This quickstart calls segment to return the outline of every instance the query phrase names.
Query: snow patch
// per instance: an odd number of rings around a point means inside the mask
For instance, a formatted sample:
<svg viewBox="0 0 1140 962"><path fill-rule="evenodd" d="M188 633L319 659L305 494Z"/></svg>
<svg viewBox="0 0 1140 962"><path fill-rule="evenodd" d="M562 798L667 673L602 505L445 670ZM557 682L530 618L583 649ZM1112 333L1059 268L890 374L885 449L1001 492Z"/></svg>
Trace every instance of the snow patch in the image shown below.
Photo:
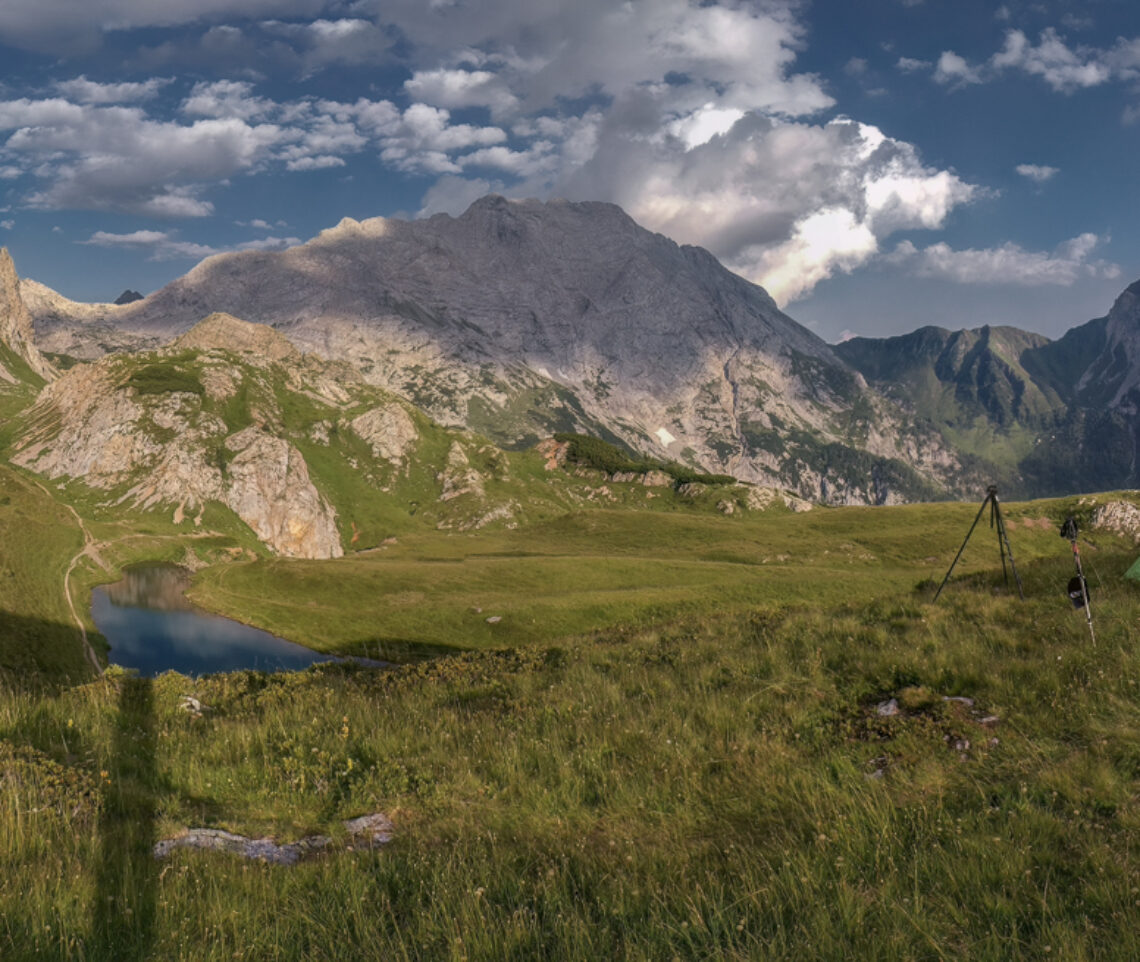
<svg viewBox="0 0 1140 962"><path fill-rule="evenodd" d="M655 433L662 445L667 448L671 444L677 440L668 430L663 427L657 429Z"/></svg>

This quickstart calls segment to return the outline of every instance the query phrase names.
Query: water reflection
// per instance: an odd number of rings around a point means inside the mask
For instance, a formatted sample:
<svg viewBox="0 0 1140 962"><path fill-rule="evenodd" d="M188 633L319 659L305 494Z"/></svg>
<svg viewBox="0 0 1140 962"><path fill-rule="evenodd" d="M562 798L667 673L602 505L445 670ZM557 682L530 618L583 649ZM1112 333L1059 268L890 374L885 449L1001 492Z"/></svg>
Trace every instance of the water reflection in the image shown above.
<svg viewBox="0 0 1140 962"><path fill-rule="evenodd" d="M173 564L148 564L125 569L123 580L103 587L112 604L119 607L131 607L164 611L194 611L194 606L184 594L190 583L189 570Z"/></svg>
<svg viewBox="0 0 1140 962"><path fill-rule="evenodd" d="M137 670L140 676L153 677L169 669L192 675L247 669L269 671L301 669L315 663L336 660L261 630L196 608L184 595L190 573L176 565L148 564L126 569L121 582L93 589L91 611L94 623L111 644L110 663Z"/></svg>

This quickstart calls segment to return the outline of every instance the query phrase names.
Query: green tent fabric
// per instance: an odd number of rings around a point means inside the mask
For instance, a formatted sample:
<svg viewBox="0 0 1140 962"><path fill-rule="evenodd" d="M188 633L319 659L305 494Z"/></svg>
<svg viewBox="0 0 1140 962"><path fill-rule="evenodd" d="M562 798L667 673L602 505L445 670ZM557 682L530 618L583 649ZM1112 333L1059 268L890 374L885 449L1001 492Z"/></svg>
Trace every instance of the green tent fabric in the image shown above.
<svg viewBox="0 0 1140 962"><path fill-rule="evenodd" d="M1139 582L1140 582L1140 558L1139 557L1125 573L1124 578Z"/></svg>

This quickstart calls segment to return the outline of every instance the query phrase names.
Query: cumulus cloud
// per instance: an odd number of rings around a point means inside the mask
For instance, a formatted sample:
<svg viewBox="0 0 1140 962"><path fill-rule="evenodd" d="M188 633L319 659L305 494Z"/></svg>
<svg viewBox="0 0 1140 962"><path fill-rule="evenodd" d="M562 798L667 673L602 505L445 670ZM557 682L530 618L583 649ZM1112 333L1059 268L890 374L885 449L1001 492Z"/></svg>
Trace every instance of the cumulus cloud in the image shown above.
<svg viewBox="0 0 1140 962"><path fill-rule="evenodd" d="M681 241L706 247L739 273L765 286L777 301L785 304L807 294L815 284L837 272L851 271L877 255L882 240L897 230L940 228L952 209L973 199L978 191L952 173L925 166L912 145L887 137L875 127L844 118L821 125L745 115L725 132L693 147L678 137L642 137L624 125L601 122L593 155L559 183L557 193L613 200L641 223Z"/></svg>
<svg viewBox="0 0 1140 962"><path fill-rule="evenodd" d="M108 31L147 27L168 27L216 20L273 17L316 17L327 4L327 0L184 0L157 3L152 0L85 0L81 4L68 0L5 0L0 6L0 34L9 45L41 51L58 56L62 53L93 49L99 45Z"/></svg>
<svg viewBox="0 0 1140 962"><path fill-rule="evenodd" d="M945 51L939 57L934 72L934 80L939 83L954 86L982 83L981 71L976 67L972 66L962 57L951 51Z"/></svg>
<svg viewBox="0 0 1140 962"><path fill-rule="evenodd" d="M1016 30L1008 31L1003 49L992 58L991 63L997 69L1018 68L1032 75L1039 76L1055 90L1064 92L1103 84L1111 78L1112 70L1103 60L1103 53L1096 51L1073 51L1055 31L1050 28L1042 32L1036 45L1032 44L1023 32Z"/></svg>
<svg viewBox="0 0 1140 962"><path fill-rule="evenodd" d="M272 38L279 38L288 43L291 55L296 57L297 66L302 75L308 76L332 64L351 65L373 62L385 55L395 42L394 34L375 22L361 18L321 19L306 23L294 23L279 21L265 21L259 24L260 31Z"/></svg>
<svg viewBox="0 0 1140 962"><path fill-rule="evenodd" d="M200 259L218 252L217 249L204 245L178 240L172 232L148 230L138 230L130 233L119 234L102 231L95 232L89 239L77 243L94 246L123 248L145 252L150 260Z"/></svg>
<svg viewBox="0 0 1140 962"><path fill-rule="evenodd" d="M1102 49L1086 46L1072 46L1052 27L1040 32L1036 43L1022 30L1007 30L1002 48L985 61L972 63L953 51L944 51L933 66L933 80L954 87L993 81L1007 71L1014 70L1038 77L1057 92L1068 93L1114 81L1131 81L1140 77L1140 39L1119 39L1112 48ZM931 63L902 56L897 63L898 69L910 72L930 68Z"/></svg>
<svg viewBox="0 0 1140 962"><path fill-rule="evenodd" d="M75 242L84 245L129 249L146 253L149 260L158 261L181 260L198 260L211 255L228 251L263 250L282 250L301 243L300 238L269 236L229 246L218 247L180 240L176 232L148 230L143 229L128 233L116 233L97 231L86 240Z"/></svg>
<svg viewBox="0 0 1140 962"><path fill-rule="evenodd" d="M0 221L0 229L9 230L13 229L15 225L15 221L10 219Z"/></svg>
<svg viewBox="0 0 1140 962"><path fill-rule="evenodd" d="M490 193L502 192L505 188L502 182L478 178L471 178L452 175L444 175L437 180L424 196L418 216L425 217L440 213L452 214L465 209L476 200Z"/></svg>
<svg viewBox="0 0 1140 962"><path fill-rule="evenodd" d="M896 66L900 71L908 73L923 71L930 69L934 66L930 61L902 56L897 61Z"/></svg>
<svg viewBox="0 0 1140 962"><path fill-rule="evenodd" d="M938 278L964 284L1033 286L1044 285L1070 286L1082 277L1115 278L1121 274L1119 266L1100 260L1090 260L1090 256L1103 240L1094 233L1084 233L1061 244L1052 252L1028 251L1016 244L1008 243L995 248L954 250L944 243L936 243L920 249L909 241L902 241L885 259L920 276Z"/></svg>
<svg viewBox="0 0 1140 962"><path fill-rule="evenodd" d="M519 99L510 91L505 79L497 74L486 70L442 69L416 71L412 77L403 84L408 94L418 102L445 108L457 108L483 106L490 108L493 115L508 111L517 105Z"/></svg>
<svg viewBox="0 0 1140 962"><path fill-rule="evenodd" d="M200 82L195 84L190 94L182 103L181 109L184 114L214 118L235 118L245 121L266 116L274 110L275 104L269 99L252 96L253 84L242 81L223 80L214 82Z"/></svg>
<svg viewBox="0 0 1140 962"><path fill-rule="evenodd" d="M55 88L62 96L71 101L86 104L104 104L137 102L149 100L157 96L163 87L173 82L173 78L153 78L140 82L102 83L88 80L85 75L69 80L56 82Z"/></svg>
<svg viewBox="0 0 1140 962"><path fill-rule="evenodd" d="M1059 172L1059 168L1045 165L1025 164L1019 164L1014 168L1017 174L1037 183L1043 183L1051 179Z"/></svg>
<svg viewBox="0 0 1140 962"><path fill-rule="evenodd" d="M297 237L286 237L269 236L262 238L240 243L228 249L240 251L247 250L283 250L302 243L301 239Z"/></svg>
<svg viewBox="0 0 1140 962"><path fill-rule="evenodd" d="M200 196L204 185L253 167L285 136L280 128L269 124L251 125L237 118L198 120L188 125L151 119L138 107L78 105L59 99L0 101L0 130L13 130L4 147L7 155L24 159L46 184L25 199L31 206L43 208L113 210L156 216L194 217L210 214L213 204Z"/></svg>

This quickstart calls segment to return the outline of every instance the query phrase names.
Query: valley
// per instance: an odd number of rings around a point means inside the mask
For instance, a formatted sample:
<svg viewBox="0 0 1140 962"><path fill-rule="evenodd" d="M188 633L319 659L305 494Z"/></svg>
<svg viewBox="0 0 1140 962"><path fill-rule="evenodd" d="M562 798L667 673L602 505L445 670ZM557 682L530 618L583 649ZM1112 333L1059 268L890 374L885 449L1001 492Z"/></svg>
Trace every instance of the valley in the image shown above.
<svg viewBox="0 0 1140 962"><path fill-rule="evenodd" d="M1131 346L1137 291L1129 287L1106 317L1058 341L1000 327L826 345L704 252L646 232L612 205L515 203L491 196L458 218L348 221L289 251L216 255L157 293L113 305L77 305L18 275L7 252L0 254L0 863L0 944L11 959L803 959L956 958L1136 958L1139 866L1137 585L1123 577L1138 552ZM92 620L91 597L139 562L180 566L195 605L327 656L380 659L391 667L326 660L299 671L138 674L116 663L116 645ZM986 484L997 482L1026 601L1004 582L994 533L980 524L941 599L933 594L968 532ZM288 866L174 845L189 830L271 840L301 854ZM1076 517L1096 623L1096 644L1065 594L1073 559L1059 526ZM345 827L360 816L383 817L392 837L368 841Z"/></svg>

